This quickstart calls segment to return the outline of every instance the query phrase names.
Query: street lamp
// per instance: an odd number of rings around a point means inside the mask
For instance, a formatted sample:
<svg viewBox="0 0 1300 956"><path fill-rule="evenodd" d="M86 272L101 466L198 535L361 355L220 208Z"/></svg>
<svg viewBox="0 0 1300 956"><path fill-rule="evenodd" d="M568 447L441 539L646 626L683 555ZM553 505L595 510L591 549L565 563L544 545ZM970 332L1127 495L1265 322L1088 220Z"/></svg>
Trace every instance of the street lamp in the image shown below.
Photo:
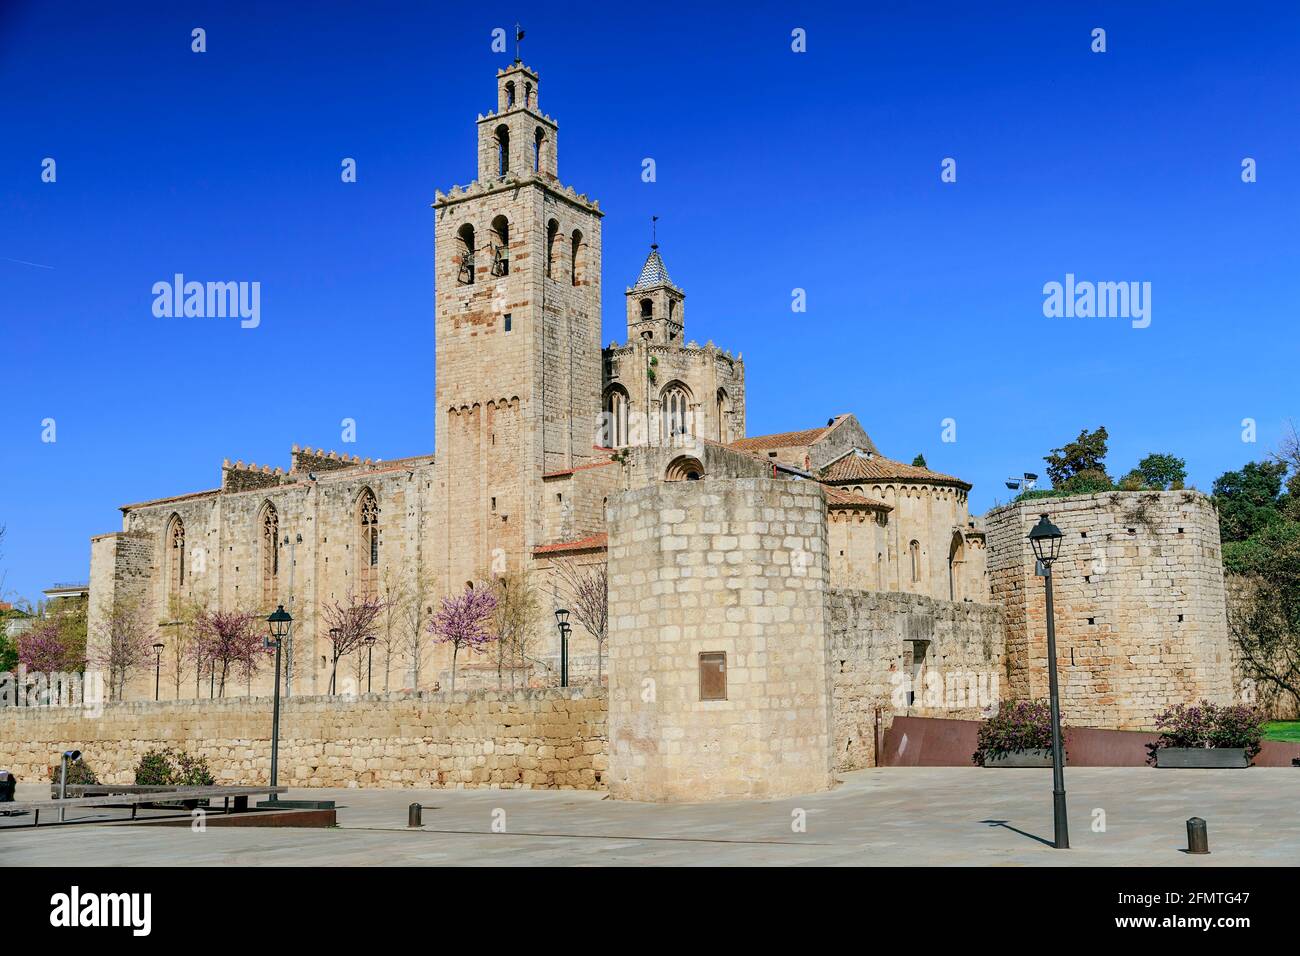
<svg viewBox="0 0 1300 956"><path fill-rule="evenodd" d="M278 783L278 739L279 723L281 650L284 640L291 632L292 617L281 604L267 619L270 636L266 640L266 647L275 647L275 676L273 700L273 721L271 747L270 785L273 789ZM269 802L277 802L278 795L273 790L269 796Z"/></svg>
<svg viewBox="0 0 1300 956"><path fill-rule="evenodd" d="M1042 514L1038 523L1030 532L1029 539L1045 581L1047 634L1047 648L1052 736L1054 824L1056 849L1069 849L1069 844L1066 811L1066 796L1063 778L1064 753L1061 736L1053 596L1052 565L1059 555L1063 535L1059 528L1050 522L1048 514Z"/></svg>
<svg viewBox="0 0 1300 956"><path fill-rule="evenodd" d="M367 673L367 694L371 694L371 685L372 663L373 647L377 639L373 634L364 639L364 642L367 646L368 650Z"/></svg>
<svg viewBox="0 0 1300 956"><path fill-rule="evenodd" d="M332 646L332 654L337 654L337 650L342 629L335 627L329 629L329 634ZM337 658L336 657L334 670L332 671L329 692L332 696L336 691L336 683Z"/></svg>
<svg viewBox="0 0 1300 956"><path fill-rule="evenodd" d="M155 691L155 699L157 702L160 698L160 673L161 653L165 646L161 641L152 645L156 653L156 668Z"/></svg>
<svg viewBox="0 0 1300 956"><path fill-rule="evenodd" d="M564 608L559 608L554 611L561 639L561 687L568 687L568 657L567 648L570 626L567 622L570 612Z"/></svg>

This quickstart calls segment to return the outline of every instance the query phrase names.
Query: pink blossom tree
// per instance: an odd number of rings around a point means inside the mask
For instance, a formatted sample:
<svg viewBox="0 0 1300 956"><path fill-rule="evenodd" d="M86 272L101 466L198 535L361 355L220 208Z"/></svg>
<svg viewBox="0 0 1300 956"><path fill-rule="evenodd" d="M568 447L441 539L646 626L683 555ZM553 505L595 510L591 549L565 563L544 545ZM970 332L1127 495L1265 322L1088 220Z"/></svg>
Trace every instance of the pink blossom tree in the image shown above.
<svg viewBox="0 0 1300 956"><path fill-rule="evenodd" d="M439 608L429 623L428 628L436 643L450 643L453 648L453 662L451 690L455 691L457 659L460 651L466 649L473 653L482 653L497 636L487 626L497 606L497 598L488 588L468 586L461 594L443 598Z"/></svg>
<svg viewBox="0 0 1300 956"><path fill-rule="evenodd" d="M200 613L195 621L196 639L193 653L197 662L208 666L214 675L219 675L219 694L223 697L227 679L232 671L249 680L268 652L260 627L258 615L244 611L215 611Z"/></svg>
<svg viewBox="0 0 1300 956"><path fill-rule="evenodd" d="M39 624L17 638L16 647L19 661L31 672L38 672L46 674L79 670L86 662L65 639L62 629L57 621L49 620Z"/></svg>

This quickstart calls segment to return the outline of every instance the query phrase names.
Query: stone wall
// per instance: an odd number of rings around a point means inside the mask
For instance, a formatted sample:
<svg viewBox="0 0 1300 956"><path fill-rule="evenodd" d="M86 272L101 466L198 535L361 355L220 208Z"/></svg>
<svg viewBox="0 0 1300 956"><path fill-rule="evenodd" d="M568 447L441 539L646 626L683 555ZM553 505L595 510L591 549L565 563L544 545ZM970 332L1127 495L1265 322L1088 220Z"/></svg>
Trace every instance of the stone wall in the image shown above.
<svg viewBox="0 0 1300 956"><path fill-rule="evenodd" d="M831 783L831 680L825 594L828 576L824 495L816 484L765 479L712 479L652 485L611 498L609 516L610 636L610 792L617 798L656 801L768 798L827 789Z"/></svg>
<svg viewBox="0 0 1300 956"><path fill-rule="evenodd" d="M602 789L606 762L606 697L593 687L499 692L371 695L350 699L314 697L282 700L279 781L287 786L426 788L503 787L578 789ZM219 784L263 784L269 779L271 702L270 698L107 704L99 717L88 717L78 708L0 708L0 765L28 783L44 779L58 752L78 748L103 783L132 783L137 762L148 749L171 746L205 757Z"/></svg>
<svg viewBox="0 0 1300 956"><path fill-rule="evenodd" d="M1209 497L1194 491L1114 492L1013 503L987 514L990 583L994 601L1006 608L1008 698L1044 698L1048 696L1044 580L1035 576L1035 562L1027 534L1043 512L1065 533L1053 572L1059 672L1064 721L1075 726L1151 729L1157 714L1171 705L1204 699L1229 704L1234 698L1217 514Z"/></svg>
<svg viewBox="0 0 1300 956"><path fill-rule="evenodd" d="M897 715L975 719L997 704L1004 680L1004 646L1001 609L990 605L936 600L920 595L835 589L828 592L835 727L835 769L845 771L876 765L875 738L878 720L882 734Z"/></svg>

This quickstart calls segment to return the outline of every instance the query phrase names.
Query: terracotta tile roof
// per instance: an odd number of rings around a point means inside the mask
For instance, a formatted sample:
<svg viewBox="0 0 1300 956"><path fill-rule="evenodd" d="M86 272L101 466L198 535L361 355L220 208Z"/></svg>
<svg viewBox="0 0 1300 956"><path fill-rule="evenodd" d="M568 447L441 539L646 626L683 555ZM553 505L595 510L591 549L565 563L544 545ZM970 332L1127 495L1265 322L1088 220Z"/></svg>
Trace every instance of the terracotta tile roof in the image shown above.
<svg viewBox="0 0 1300 956"><path fill-rule="evenodd" d="M829 425L818 428L760 436L749 437L732 442L729 447L745 451L763 451L782 448L812 445L829 430Z"/></svg>
<svg viewBox="0 0 1300 956"><path fill-rule="evenodd" d="M542 555L555 554L574 551L603 549L607 547L607 534L602 532L578 540L563 542L558 542L534 547L533 555Z"/></svg>
<svg viewBox="0 0 1300 956"><path fill-rule="evenodd" d="M822 487L829 507L844 508L859 508L885 512L893 510L892 506L883 501L865 496L830 485L823 484Z"/></svg>
<svg viewBox="0 0 1300 956"><path fill-rule="evenodd" d="M969 490L971 484L953 476L943 474L876 455L869 456L851 452L830 463L821 473L820 480L829 483L839 483L861 481L901 481L919 483L954 485Z"/></svg>

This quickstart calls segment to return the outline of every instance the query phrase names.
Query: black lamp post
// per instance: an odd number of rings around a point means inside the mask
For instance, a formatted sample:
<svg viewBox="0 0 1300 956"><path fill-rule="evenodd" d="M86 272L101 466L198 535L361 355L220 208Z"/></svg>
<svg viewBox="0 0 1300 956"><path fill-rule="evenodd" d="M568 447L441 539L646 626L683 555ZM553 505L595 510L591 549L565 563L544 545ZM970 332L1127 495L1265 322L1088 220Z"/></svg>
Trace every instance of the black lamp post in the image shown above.
<svg viewBox="0 0 1300 956"><path fill-rule="evenodd" d="M156 653L155 697L156 702L160 699L160 673L161 653L165 646L161 641L152 645Z"/></svg>
<svg viewBox="0 0 1300 956"><path fill-rule="evenodd" d="M1047 641L1050 701L1050 714L1052 726L1053 786L1055 848L1068 850L1069 844L1063 771L1064 753L1061 734L1053 597L1052 566L1059 555L1063 535L1059 528L1052 524L1047 514L1043 514L1028 536L1045 580L1046 602Z"/></svg>
<svg viewBox="0 0 1300 956"><path fill-rule="evenodd" d="M559 608L555 611L561 642L561 687L568 687L567 650L568 637L570 626L567 622L570 612L563 608Z"/></svg>
<svg viewBox="0 0 1300 956"><path fill-rule="evenodd" d="M376 641L375 635L370 635L363 640L368 649L367 674L367 694L371 694L372 681L371 683L373 647Z"/></svg>
<svg viewBox="0 0 1300 956"><path fill-rule="evenodd" d="M278 732L279 728L281 649L284 639L290 634L292 618L282 605L278 605L276 610L267 618L269 636L266 640L266 646L275 648L275 678L273 700L273 721L271 745L270 786L274 788L278 783ZM277 802L278 795L273 791L268 798L270 802Z"/></svg>

